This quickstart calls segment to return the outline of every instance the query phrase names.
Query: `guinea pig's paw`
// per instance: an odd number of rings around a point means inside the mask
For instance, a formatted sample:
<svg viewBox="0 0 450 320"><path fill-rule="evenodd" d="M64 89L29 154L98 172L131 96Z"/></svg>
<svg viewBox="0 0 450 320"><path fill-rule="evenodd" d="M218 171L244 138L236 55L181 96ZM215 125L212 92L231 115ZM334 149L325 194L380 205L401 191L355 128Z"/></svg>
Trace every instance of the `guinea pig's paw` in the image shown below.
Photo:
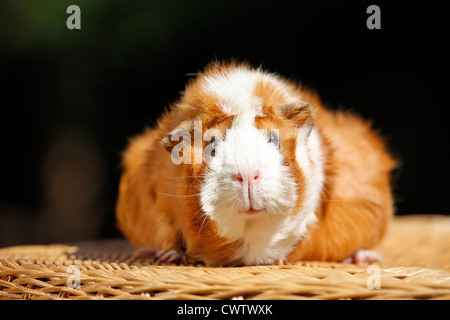
<svg viewBox="0 0 450 320"><path fill-rule="evenodd" d="M285 259L278 259L274 261L274 264L277 265L285 265L287 264L287 260Z"/></svg>
<svg viewBox="0 0 450 320"><path fill-rule="evenodd" d="M163 250L159 250L157 251L155 256L155 260L157 264L166 264L164 265L173 264L179 264L186 265L188 264L187 257L184 251L180 250L173 249L167 251Z"/></svg>
<svg viewBox="0 0 450 320"><path fill-rule="evenodd" d="M366 263L383 262L385 261L383 259L377 252L373 251L364 249L360 249L348 257L343 260L342 262L346 264L357 264L362 265Z"/></svg>
<svg viewBox="0 0 450 320"><path fill-rule="evenodd" d="M149 259L154 259L155 255L156 255L157 251L155 248L147 247L139 247L141 248L137 248L133 253L133 258L142 259L146 260Z"/></svg>

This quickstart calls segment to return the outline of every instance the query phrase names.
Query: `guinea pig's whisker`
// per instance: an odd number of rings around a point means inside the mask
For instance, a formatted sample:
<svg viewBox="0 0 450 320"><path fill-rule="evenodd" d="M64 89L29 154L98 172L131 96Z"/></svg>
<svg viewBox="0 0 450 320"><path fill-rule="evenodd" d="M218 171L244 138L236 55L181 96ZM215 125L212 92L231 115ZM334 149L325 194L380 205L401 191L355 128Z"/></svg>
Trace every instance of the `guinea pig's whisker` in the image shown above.
<svg viewBox="0 0 450 320"><path fill-rule="evenodd" d="M271 207L273 210L274 208L276 212L277 210L279 214L285 217L288 215L282 210L281 209L276 202L273 202L273 205ZM278 222L277 214L275 214L277 221Z"/></svg>
<svg viewBox="0 0 450 320"><path fill-rule="evenodd" d="M237 211L238 209L239 203L239 199L235 197L234 198L229 200L231 208L233 211ZM222 184L226 185L228 184L224 183Z"/></svg>
<svg viewBox="0 0 450 320"><path fill-rule="evenodd" d="M201 194L199 193L198 193L190 195L177 195L164 193L156 191L153 192L163 195L177 197L183 198L186 197L193 197L198 196Z"/></svg>
<svg viewBox="0 0 450 320"><path fill-rule="evenodd" d="M205 177L209 176L210 175L202 174L198 174L200 175L192 176L180 176L170 177L170 179L181 179L190 178Z"/></svg>
<svg viewBox="0 0 450 320"><path fill-rule="evenodd" d="M199 189L201 188L196 185L182 185L174 183L165 182L162 184L170 186L174 186L186 188L194 188L198 190L201 190Z"/></svg>
<svg viewBox="0 0 450 320"><path fill-rule="evenodd" d="M276 202L271 202L271 209L275 210L282 214L282 215L286 215L285 214L279 207Z"/></svg>
<svg viewBox="0 0 450 320"><path fill-rule="evenodd" d="M205 222L208 217L206 214L205 216L202 223L201 227L199 229L197 236L199 236L201 231L203 230L203 228L207 226L212 220L209 220L205 225Z"/></svg>
<svg viewBox="0 0 450 320"><path fill-rule="evenodd" d="M279 227L280 224L278 218L278 214L273 215L275 216L276 223ZM272 206L270 206L270 209L274 211L277 211L274 209L278 209L276 207Z"/></svg>
<svg viewBox="0 0 450 320"><path fill-rule="evenodd" d="M153 126L152 129L153 130L160 132L161 132L167 135L168 134L170 133L167 131L162 130L158 128L158 123L144 116L141 116L142 118L143 119L149 123Z"/></svg>
<svg viewBox="0 0 450 320"><path fill-rule="evenodd" d="M202 208L200 208L190 219L186 225L183 230L183 234L185 232L187 228L191 223L197 214L201 212Z"/></svg>

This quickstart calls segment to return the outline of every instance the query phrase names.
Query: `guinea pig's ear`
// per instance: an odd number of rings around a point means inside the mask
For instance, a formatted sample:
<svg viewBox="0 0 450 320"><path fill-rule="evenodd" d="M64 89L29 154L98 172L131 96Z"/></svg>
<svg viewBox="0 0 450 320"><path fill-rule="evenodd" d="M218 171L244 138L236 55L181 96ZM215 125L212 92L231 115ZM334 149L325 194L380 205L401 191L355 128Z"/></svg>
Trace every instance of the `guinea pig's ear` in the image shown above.
<svg viewBox="0 0 450 320"><path fill-rule="evenodd" d="M179 143L180 143L180 137L188 137L190 138L192 133L194 129L194 121L192 120L186 120L181 123L166 136L161 141L162 146L168 151L171 152L174 147Z"/></svg>
<svg viewBox="0 0 450 320"><path fill-rule="evenodd" d="M281 117L292 122L295 126L305 128L310 132L314 125L315 119L315 111L313 107L308 103L299 101L278 106L278 110Z"/></svg>

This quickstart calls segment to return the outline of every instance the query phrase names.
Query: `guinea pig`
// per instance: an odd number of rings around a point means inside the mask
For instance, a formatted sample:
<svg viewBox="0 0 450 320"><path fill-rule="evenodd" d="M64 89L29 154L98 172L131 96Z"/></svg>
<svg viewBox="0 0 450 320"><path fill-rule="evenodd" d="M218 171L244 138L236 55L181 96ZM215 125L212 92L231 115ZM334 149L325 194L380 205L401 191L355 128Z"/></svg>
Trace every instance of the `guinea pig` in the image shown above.
<svg viewBox="0 0 450 320"><path fill-rule="evenodd" d="M378 259L377 255L366 255L381 240L394 213L390 174L395 164L381 135L372 129L370 123L353 114L326 109L316 93L275 74L252 68L247 63L229 62L213 62L189 82L181 96L159 119L156 125L131 139L122 159L123 172L121 177L116 211L119 228L136 248L151 248L160 252L175 252L187 256L190 261L198 261L211 265L229 266L271 264L281 261L292 262L303 260L328 261L356 261L362 256Z"/></svg>

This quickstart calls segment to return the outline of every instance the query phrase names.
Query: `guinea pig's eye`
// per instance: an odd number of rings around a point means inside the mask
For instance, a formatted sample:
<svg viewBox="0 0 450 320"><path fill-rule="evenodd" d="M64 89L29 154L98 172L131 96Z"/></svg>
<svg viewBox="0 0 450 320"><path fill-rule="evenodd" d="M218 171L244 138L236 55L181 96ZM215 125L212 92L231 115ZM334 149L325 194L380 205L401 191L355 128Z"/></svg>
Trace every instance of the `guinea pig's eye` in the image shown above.
<svg viewBox="0 0 450 320"><path fill-rule="evenodd" d="M280 142L278 134L277 135L276 131L272 130L270 132L269 138L269 142L274 144L279 150L280 147Z"/></svg>
<svg viewBox="0 0 450 320"><path fill-rule="evenodd" d="M216 140L214 140L209 144L210 148L210 153L211 157L214 157L215 155L215 151L217 143Z"/></svg>

